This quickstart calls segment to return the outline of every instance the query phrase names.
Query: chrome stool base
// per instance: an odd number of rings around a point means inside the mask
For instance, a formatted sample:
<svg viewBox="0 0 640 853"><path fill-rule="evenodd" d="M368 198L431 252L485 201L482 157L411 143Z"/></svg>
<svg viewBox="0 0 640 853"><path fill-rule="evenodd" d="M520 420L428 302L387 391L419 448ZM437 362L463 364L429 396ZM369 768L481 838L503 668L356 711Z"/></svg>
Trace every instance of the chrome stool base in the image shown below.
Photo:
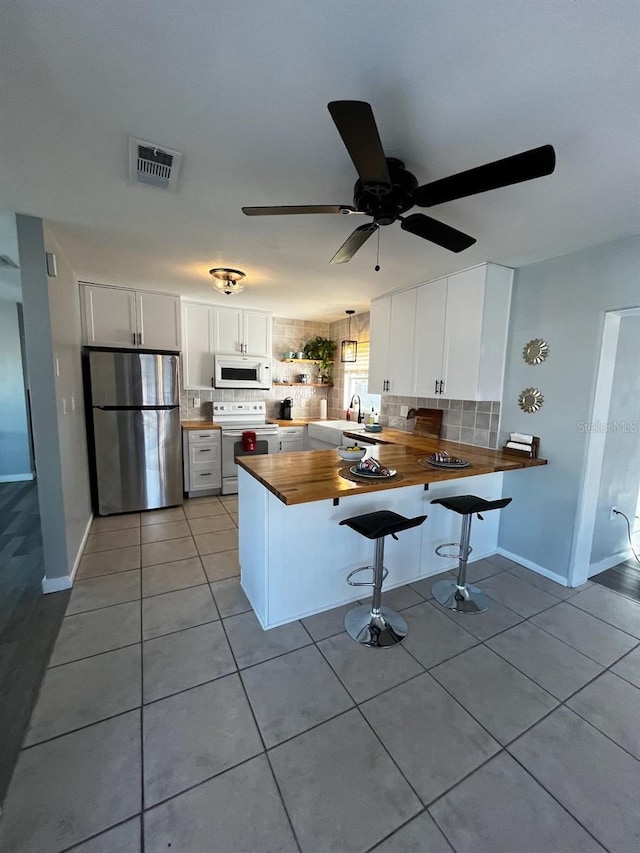
<svg viewBox="0 0 640 853"><path fill-rule="evenodd" d="M382 607L375 611L368 605L361 605L351 610L346 614L344 623L347 633L360 644L371 647L390 647L399 644L406 637L408 630L407 623L399 613L387 607Z"/></svg>
<svg viewBox="0 0 640 853"><path fill-rule="evenodd" d="M435 583L431 588L432 595L436 601L446 608L463 613L480 613L486 611L489 606L489 598L478 587L467 584L460 586L453 580L442 580Z"/></svg>

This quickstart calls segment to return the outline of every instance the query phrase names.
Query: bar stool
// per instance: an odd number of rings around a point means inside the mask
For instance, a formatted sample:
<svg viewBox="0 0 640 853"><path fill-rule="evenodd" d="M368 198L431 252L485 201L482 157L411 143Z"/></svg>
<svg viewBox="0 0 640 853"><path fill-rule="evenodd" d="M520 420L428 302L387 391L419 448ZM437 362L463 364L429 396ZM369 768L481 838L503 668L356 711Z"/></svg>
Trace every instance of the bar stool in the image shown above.
<svg viewBox="0 0 640 853"><path fill-rule="evenodd" d="M399 532L421 525L427 517L426 515L411 518L407 518L395 512L382 510L353 517L340 521L340 525L346 525L366 538L375 540L374 565L361 567L351 571L347 577L347 582L352 586L371 586L373 590L372 605L360 605L347 612L344 622L346 630L353 639L364 645L372 647L387 647L401 643L408 631L407 624L400 614L389 608L381 606L382 582L389 572L383 567L384 547L384 537L390 535L396 540ZM353 582L352 576L367 570L373 571L373 581Z"/></svg>
<svg viewBox="0 0 640 853"><path fill-rule="evenodd" d="M481 513L506 507L513 499L506 498L490 501L471 495L463 495L434 499L430 503L439 504L463 516L460 543L446 543L435 549L439 556L458 559L459 563L457 580L441 580L432 585L431 590L434 598L446 608L465 613L478 613L486 611L489 605L489 599L479 588L466 583L467 559L472 550L469 543L472 516L476 513L480 520L484 520ZM459 550L453 553L442 550L457 545Z"/></svg>

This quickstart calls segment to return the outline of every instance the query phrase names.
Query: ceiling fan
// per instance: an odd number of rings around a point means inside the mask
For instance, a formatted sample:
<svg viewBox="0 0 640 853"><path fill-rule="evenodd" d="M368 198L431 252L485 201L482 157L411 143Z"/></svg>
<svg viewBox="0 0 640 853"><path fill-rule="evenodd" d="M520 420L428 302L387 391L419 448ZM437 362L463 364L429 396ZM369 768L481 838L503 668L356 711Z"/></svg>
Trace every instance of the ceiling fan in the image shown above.
<svg viewBox="0 0 640 853"><path fill-rule="evenodd" d="M361 101L335 101L328 104L329 111L359 176L354 187L353 205L309 205L242 207L243 212L249 216L304 214L364 214L372 217L372 221L355 229L332 258L331 263L347 263L377 229L399 220L402 229L456 253L465 250L476 242L474 238L422 213L402 215L415 206L428 207L551 174L555 167L555 152L551 145L542 146L420 186L414 175L407 170L400 159L385 157L371 105Z"/></svg>

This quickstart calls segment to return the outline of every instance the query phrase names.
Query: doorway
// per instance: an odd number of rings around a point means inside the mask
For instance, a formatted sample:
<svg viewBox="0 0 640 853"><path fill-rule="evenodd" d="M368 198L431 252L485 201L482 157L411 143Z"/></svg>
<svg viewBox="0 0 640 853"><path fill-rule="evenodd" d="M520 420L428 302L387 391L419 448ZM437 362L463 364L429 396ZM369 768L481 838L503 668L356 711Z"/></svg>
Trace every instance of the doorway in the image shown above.
<svg viewBox="0 0 640 853"><path fill-rule="evenodd" d="M629 568L640 567L634 560L630 545L627 519L632 537L638 512L640 488L640 343L640 307L623 310L606 312L599 365L591 420L583 425L588 437L585 473L575 529L569 580L572 587L630 561Z"/></svg>

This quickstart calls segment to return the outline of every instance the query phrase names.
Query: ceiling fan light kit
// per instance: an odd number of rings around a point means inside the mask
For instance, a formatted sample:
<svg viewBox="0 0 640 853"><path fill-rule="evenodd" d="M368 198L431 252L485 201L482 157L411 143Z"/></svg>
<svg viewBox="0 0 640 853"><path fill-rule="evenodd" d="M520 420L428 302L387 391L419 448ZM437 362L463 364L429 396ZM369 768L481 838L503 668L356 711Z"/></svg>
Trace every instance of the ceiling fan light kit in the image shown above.
<svg viewBox="0 0 640 853"><path fill-rule="evenodd" d="M213 284L216 289L226 295L238 294L244 290L244 285L241 280L247 275L239 270L231 268L214 268L209 270L210 275L214 278Z"/></svg>
<svg viewBox="0 0 640 853"><path fill-rule="evenodd" d="M356 228L334 255L329 263L338 264L348 262L380 226L387 226L399 220L401 229L455 253L463 251L475 243L476 239L420 212L402 216L414 206L428 207L548 175L555 170L555 153L552 145L545 145L420 186L415 176L407 170L401 160L385 156L371 106L363 101L335 101L328 104L328 109L359 176L354 187L353 205L327 205L243 207L243 212L250 216L303 214L364 214L373 220Z"/></svg>

